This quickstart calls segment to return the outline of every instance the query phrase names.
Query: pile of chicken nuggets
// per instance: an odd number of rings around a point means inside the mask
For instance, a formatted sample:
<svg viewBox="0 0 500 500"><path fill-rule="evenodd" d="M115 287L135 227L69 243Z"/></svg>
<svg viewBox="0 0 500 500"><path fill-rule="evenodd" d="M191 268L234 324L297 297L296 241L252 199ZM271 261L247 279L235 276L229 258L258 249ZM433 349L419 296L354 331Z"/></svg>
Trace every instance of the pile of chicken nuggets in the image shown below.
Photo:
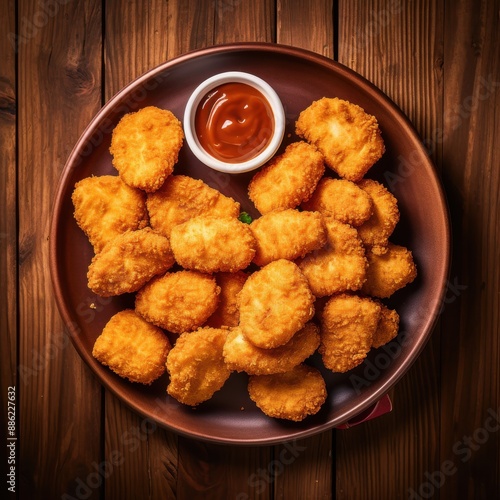
<svg viewBox="0 0 500 500"><path fill-rule="evenodd" d="M397 200L382 183L364 176L385 152L384 144L377 120L355 104L336 98L321 98L302 111L295 122L297 139L255 173L248 186L248 197L261 215L249 223L240 217L240 203L195 178L173 173L184 138L181 122L169 111L150 106L124 116L113 131L110 151L118 176L89 177L77 182L72 196L75 218L96 252L88 269L88 287L101 297L135 293L135 308L123 310L111 318L95 342L93 356L117 374L135 383L150 384L168 371L167 394L186 405L195 406L213 397L234 371L247 373L249 397L268 416L297 422L319 411L326 399L328 389L320 371L306 360L317 351L326 369L343 373L361 364L370 351L397 337L400 316L382 302L416 278L416 268L411 251L389 240L399 220Z"/></svg>

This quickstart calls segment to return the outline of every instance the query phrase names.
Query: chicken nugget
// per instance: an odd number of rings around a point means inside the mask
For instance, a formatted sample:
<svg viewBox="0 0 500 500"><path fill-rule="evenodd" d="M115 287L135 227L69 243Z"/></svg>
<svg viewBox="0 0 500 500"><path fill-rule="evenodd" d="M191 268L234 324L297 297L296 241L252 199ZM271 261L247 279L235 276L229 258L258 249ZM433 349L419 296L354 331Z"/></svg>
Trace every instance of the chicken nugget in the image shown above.
<svg viewBox="0 0 500 500"><path fill-rule="evenodd" d="M249 275L242 271L233 273L219 273L215 274L217 285L221 288L219 304L216 310L207 321L205 325L210 327L219 328L223 326L232 327L239 325L239 306L237 297Z"/></svg>
<svg viewBox="0 0 500 500"><path fill-rule="evenodd" d="M256 243L248 224L242 223L237 218L202 215L193 218L174 227L171 232L170 243L177 263L186 269L192 269L208 273L219 272L234 272L246 268L251 262L255 254Z"/></svg>
<svg viewBox="0 0 500 500"><path fill-rule="evenodd" d="M324 403L327 396L326 384L320 372L315 368L302 364L285 373L266 375L254 375L249 378L248 389L250 397L267 416L299 422L310 415L316 414Z"/></svg>
<svg viewBox="0 0 500 500"><path fill-rule="evenodd" d="M168 238L155 233L151 228L147 227L141 230L125 232L106 244L102 251L93 257L87 273L89 288L98 295L105 297L135 292L156 275L163 274L174 265L175 261Z"/></svg>
<svg viewBox="0 0 500 500"><path fill-rule="evenodd" d="M255 346L247 340L239 328L232 329L227 338L224 348L223 353L226 364L231 370L242 371L252 375L261 375L286 372L298 365L315 352L320 343L319 329L314 323L309 322L300 330L284 345L271 349L263 349Z"/></svg>
<svg viewBox="0 0 500 500"><path fill-rule="evenodd" d="M148 216L146 206L146 196L142 191L132 188L126 184L117 176L106 175L98 177L88 177L76 183L72 196L72 200L75 209L74 216L78 225L88 237L96 253L100 252L106 244L117 236L129 230L136 230L146 227L148 223Z"/></svg>
<svg viewBox="0 0 500 500"><path fill-rule="evenodd" d="M168 394L183 404L194 406L211 398L215 392L221 388L229 377L231 370L225 365L222 353L228 331L223 329L201 328L193 332L182 334L177 340L175 345L169 354L166 363L167 370L170 376L170 380L167 390Z"/></svg>
<svg viewBox="0 0 500 500"><path fill-rule="evenodd" d="M369 195L373 203L373 212L369 219L357 228L359 235L365 246L369 247L376 253L382 254L386 251L389 238L393 232L399 220L400 216L397 204L397 200L383 185L376 181L371 179L363 179L357 185Z"/></svg>
<svg viewBox="0 0 500 500"><path fill-rule="evenodd" d="M143 318L160 327L177 334L194 330L203 324L213 313L216 309L218 304L220 289L217 285L214 277L195 271L184 270L173 273L167 273L163 276L154 278L137 292L135 303L136 310Z"/></svg>
<svg viewBox="0 0 500 500"><path fill-rule="evenodd" d="M248 340L257 347L266 348L274 348L287 343L314 315L314 297L310 290L306 279L296 264L287 260L281 259L272 262L254 273L247 279L238 297L240 305L240 328Z"/></svg>
<svg viewBox="0 0 500 500"><path fill-rule="evenodd" d="M160 189L147 197L147 207L152 228L169 238L173 227L199 215L208 215L238 218L240 210L240 204L207 185L203 181L182 175L173 175L168 178Z"/></svg>
<svg viewBox="0 0 500 500"><path fill-rule="evenodd" d="M165 365L171 345L165 333L159 328L149 323L139 316L132 309L126 309L115 314L108 322L94 344L92 354L98 361L107 366L118 375L131 381L149 385L165 372Z"/></svg>
<svg viewBox="0 0 500 500"><path fill-rule="evenodd" d="M248 195L261 215L277 209L294 208L309 199L324 172L323 156L315 147L302 141L288 145L283 154L274 157L258 172L252 178L248 187Z"/></svg>
<svg viewBox="0 0 500 500"><path fill-rule="evenodd" d="M399 328L399 316L397 311L389 309L388 307L381 303L380 302L381 309L379 322L372 341L372 347L377 348L388 343L397 336Z"/></svg>
<svg viewBox="0 0 500 500"><path fill-rule="evenodd" d="M328 177L323 177L309 200L301 205L304 210L317 211L326 216L331 216L341 222L349 224L356 227L368 220L372 213L372 201L370 196L358 186L354 183L345 179L336 179Z"/></svg>
<svg viewBox="0 0 500 500"><path fill-rule="evenodd" d="M124 182L133 187L139 188L147 192L154 192L163 184L165 180L173 171L174 166L178 159L178 154L183 142L184 135L181 123L171 111L149 106L135 112L124 115L114 129L112 135L110 151L113 157L112 162Z"/></svg>
<svg viewBox="0 0 500 500"><path fill-rule="evenodd" d="M386 253L380 255L371 251L367 252L368 267L366 274L366 280L361 290L368 295L375 297L384 298L390 297L393 293L402 288L413 281L417 274L417 269L413 259L412 252L403 246L388 243L387 249Z"/></svg>
<svg viewBox="0 0 500 500"><path fill-rule="evenodd" d="M307 279L313 294L317 297L321 297L344 291L355 291L361 288L365 280L367 261L365 257L365 250L355 228L340 222L331 217L324 217L327 230L328 242L324 247L305 256L299 264L301 270Z"/></svg>
<svg viewBox="0 0 500 500"><path fill-rule="evenodd" d="M250 228L256 240L256 252L253 261L259 266L263 266L275 260L282 259L294 260L324 246L327 240L326 229L321 215L317 212L300 211L293 209L285 209L270 212L255 220L251 223Z"/></svg>
<svg viewBox="0 0 500 500"><path fill-rule="evenodd" d="M296 123L296 133L318 148L324 156L326 164L340 176L350 181L359 181L366 173L383 155L385 148L378 123L375 117L365 112L360 106L338 98L329 98L325 97L314 102L307 108L301 112Z"/></svg>
<svg viewBox="0 0 500 500"><path fill-rule="evenodd" d="M375 332L379 322L381 306L371 298L362 298L356 295L340 294L331 297L325 306L321 318L321 343L319 349L325 367L335 372L345 372L352 369L362 363L371 348Z"/></svg>

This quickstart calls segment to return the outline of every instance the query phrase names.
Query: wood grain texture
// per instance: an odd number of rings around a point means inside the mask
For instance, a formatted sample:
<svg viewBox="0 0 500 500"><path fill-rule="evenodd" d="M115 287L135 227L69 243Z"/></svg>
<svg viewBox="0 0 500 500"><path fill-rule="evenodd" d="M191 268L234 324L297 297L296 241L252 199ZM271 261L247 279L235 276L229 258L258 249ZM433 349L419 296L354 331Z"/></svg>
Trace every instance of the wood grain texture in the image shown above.
<svg viewBox="0 0 500 500"><path fill-rule="evenodd" d="M277 0L277 43L290 45L302 48L324 55L333 59L334 53L333 1L329 0L316 1L316 2L289 0Z"/></svg>
<svg viewBox="0 0 500 500"><path fill-rule="evenodd" d="M66 159L79 135L98 109L100 101L101 7L99 2L57 4L50 12L33 2L22 1L18 3L19 32L24 38L19 47L18 70L19 131L18 146L19 216L19 408L21 415L19 426L21 467L18 471L18 485L22 498L58 498L64 493L74 493L78 487L77 478L85 480L92 470L92 463L100 460L101 436L99 430L100 414L100 386L82 363L69 341L53 300L48 261L50 211L58 180ZM58 38L65 43L52 44Z"/></svg>
<svg viewBox="0 0 500 500"><path fill-rule="evenodd" d="M345 499L500 498L500 296L500 221L500 148L497 141L500 128L500 0L367 0L315 0L152 0L144 3L127 0L52 1L6 0L0 3L0 187L2 195L0 210L0 319L2 438L5 445L6 389L17 377L17 484L20 499L232 498L243 499ZM60 173L77 139L99 108L126 84L154 66L193 49L241 41L277 42L306 48L338 60L368 78L398 104L416 126L435 163L447 194L454 237L453 264L438 326L424 351L404 378L390 391L394 412L350 429L327 432L288 444L254 447L216 445L179 436L136 414L99 384L71 345L53 299L48 266L49 216Z"/></svg>
<svg viewBox="0 0 500 500"><path fill-rule="evenodd" d="M286 443L276 446L271 469L274 470L274 498L284 500L292 498L312 498L320 500L327 500L332 499L335 491L332 440L334 431L328 431L311 437Z"/></svg>
<svg viewBox="0 0 500 500"><path fill-rule="evenodd" d="M454 472L441 487L441 498L465 496L480 499L500 497L499 425L500 415L498 361L500 355L499 328L500 294L499 246L500 236L500 149L497 143L500 126L500 40L498 36L500 9L499 1L455 2L446 1L446 10L444 66L445 78L445 112L443 147L446 160L446 178L454 224L453 228L455 237L454 262L451 277L455 288L448 293L451 301L444 313L444 323L442 367L441 460L451 460Z"/></svg>
<svg viewBox="0 0 500 500"><path fill-rule="evenodd" d="M114 473L107 478L105 486L106 498L116 499L131 498L158 498L154 495L167 495L166 498L172 498L176 487L177 451L177 438L169 432L158 428L154 422L143 418L133 412L108 391L105 391L105 430L106 438L104 454L108 462L112 462L115 456L120 463ZM105 61L104 88L104 99L108 99L133 80L150 69L164 62L167 56L169 39L168 33L172 31L171 23L174 18L168 14L172 4L159 1L146 4L116 0L106 4L106 32L104 56Z"/></svg>
<svg viewBox="0 0 500 500"><path fill-rule="evenodd" d="M129 2L117 0L106 2L105 11L105 34L104 51L105 73L104 100L106 101L127 84L148 70L165 61L167 53L167 25L168 12L167 3L158 0L151 2Z"/></svg>
<svg viewBox="0 0 500 500"><path fill-rule="evenodd" d="M9 387L16 387L17 322L17 237L16 160L16 116L17 112L16 91L16 58L17 46L15 36L15 19L14 0L0 4L0 32L7 35L0 38L0 54L4 54L0 68L0 152L0 191L2 195L0 203L0 349L2 360L0 367L0 383L1 389L0 402L2 409L6 409L8 405L7 393ZM7 443L7 431L8 411L2 411L0 422L0 438L3 443ZM5 479L10 468L6 458L8 456L5 449L0 469Z"/></svg>
<svg viewBox="0 0 500 500"><path fill-rule="evenodd" d="M214 44L215 14L215 2L200 2L195 0L169 2L168 7L168 26L167 30L168 44L167 60L171 60L170 59L193 50L203 48Z"/></svg>
<svg viewBox="0 0 500 500"><path fill-rule="evenodd" d="M195 498L232 498L240 500L272 498L270 491L274 479L272 469L269 473L268 467L272 460L270 453L270 447L247 447L227 446L200 442L187 438L179 437L179 463L177 493L177 500L187 500Z"/></svg>
<svg viewBox="0 0 500 500"><path fill-rule="evenodd" d="M257 479L257 471L267 467L271 459L272 447L240 447L216 445L208 443L196 442L189 439L179 439L179 464L177 480L177 498L182 499L199 498L204 495L210 498L236 498L240 500L251 498L270 498L271 483L258 483L258 489L254 484ZM212 2L203 2L201 7L197 7L201 13L194 18L198 23L201 15L207 20L207 28L201 24L193 25L193 32L187 30L186 34L189 38L179 43L179 47L197 48L211 45L210 37L213 36L213 42L218 44L248 41L274 42L275 22L273 2L267 0L259 2L252 2L245 0L224 0ZM176 26L189 25L184 18ZM207 40L202 40L202 34L206 32ZM185 30L178 29L179 35L183 34ZM212 24L208 24L211 18Z"/></svg>
<svg viewBox="0 0 500 500"><path fill-rule="evenodd" d="M339 61L366 77L387 94L408 116L423 139L432 138L436 130L442 128L442 102L443 80L442 70L443 4L438 1L401 2L396 0L356 2L340 1L338 9L339 22L338 47ZM437 325L426 348L410 370L392 391L394 409L392 413L337 435L337 499L373 498L405 498L424 480L426 471L433 471L439 466L440 398L439 388L440 332ZM442 169L442 144L435 144L431 152L438 169ZM417 457L413 462L406 459L409 455ZM398 440L389 438L395 432Z"/></svg>
<svg viewBox="0 0 500 500"><path fill-rule="evenodd" d="M172 498L175 487L176 476L170 472L176 470L177 464L177 439L167 432L160 429L153 420L141 417L133 412L114 396L106 390L105 401L105 458L106 462L114 465L113 473L106 478L105 491L106 498L119 500L125 498L158 498L157 494L167 495L167 498Z"/></svg>
<svg viewBox="0 0 500 500"><path fill-rule="evenodd" d="M400 107L413 123L423 140L429 140L436 129L442 127L442 86L444 1L440 0L417 0L410 2L399 0L371 0L367 2L352 2L340 0L339 4L338 59L342 63L364 76L382 90Z"/></svg>
<svg viewBox="0 0 500 500"><path fill-rule="evenodd" d="M214 42L217 44L241 42L272 42L276 41L275 1L269 0L253 1L247 0L219 0L212 3L215 7L215 31Z"/></svg>
<svg viewBox="0 0 500 500"><path fill-rule="evenodd" d="M274 499L302 498L330 499L335 488L332 472L333 463L332 456L332 446L334 431L328 431L319 435L296 441L286 446L282 445L274 447ZM334 50L333 2L328 0L312 2L285 0L278 0L277 5L277 42L303 48L333 58Z"/></svg>

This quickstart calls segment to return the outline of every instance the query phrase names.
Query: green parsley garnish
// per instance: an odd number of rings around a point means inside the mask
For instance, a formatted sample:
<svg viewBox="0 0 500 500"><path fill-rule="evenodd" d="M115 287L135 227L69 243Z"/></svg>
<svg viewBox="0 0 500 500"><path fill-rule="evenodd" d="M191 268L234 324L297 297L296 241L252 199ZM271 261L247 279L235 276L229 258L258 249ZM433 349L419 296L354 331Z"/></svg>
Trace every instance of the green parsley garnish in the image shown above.
<svg viewBox="0 0 500 500"><path fill-rule="evenodd" d="M250 224L252 221L252 217L246 212L241 212L238 218L241 222L248 224Z"/></svg>

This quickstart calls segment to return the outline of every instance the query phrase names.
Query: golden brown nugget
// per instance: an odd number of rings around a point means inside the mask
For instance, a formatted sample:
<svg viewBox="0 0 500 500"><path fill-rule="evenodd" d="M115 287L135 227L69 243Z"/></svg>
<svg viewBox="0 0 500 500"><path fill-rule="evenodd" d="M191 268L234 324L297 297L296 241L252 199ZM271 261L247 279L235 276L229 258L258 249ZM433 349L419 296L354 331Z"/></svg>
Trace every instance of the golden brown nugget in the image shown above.
<svg viewBox="0 0 500 500"><path fill-rule="evenodd" d="M165 372L165 364L171 345L165 333L159 328L147 322L130 309L126 309L115 314L108 322L94 344L92 355L103 364L107 366L118 375L131 381L146 384L150 384Z"/></svg>
<svg viewBox="0 0 500 500"><path fill-rule="evenodd" d="M284 209L270 212L253 221L250 226L256 241L256 251L253 261L259 266L263 266L275 260L282 259L294 260L324 246L327 240L325 224L321 215L317 212L300 211L293 209Z"/></svg>
<svg viewBox="0 0 500 500"><path fill-rule="evenodd" d="M271 349L258 348L248 341L239 328L232 329L228 335L224 348L223 353L226 364L230 369L240 372L245 372L250 375L261 375L287 372L301 363L315 352L320 343L319 329L314 323L309 322L302 329L295 333L291 340L284 345Z"/></svg>
<svg viewBox="0 0 500 500"><path fill-rule="evenodd" d="M314 297L310 290L306 279L295 263L283 259L272 262L254 273L247 279L238 297L240 305L240 327L243 333L250 342L259 348L274 348L285 344L314 316Z"/></svg>
<svg viewBox="0 0 500 500"><path fill-rule="evenodd" d="M385 254L379 255L370 251L367 252L368 266L366 276L366 281L361 290L368 295L380 298L386 298L413 281L417 275L417 269L413 259L412 252L405 247L389 243Z"/></svg>
<svg viewBox="0 0 500 500"><path fill-rule="evenodd" d="M213 313L216 309L218 304L220 290L213 276L194 271L183 270L158 277L152 280L137 292L135 304L136 311L145 319L158 326L176 334L194 330L203 324Z"/></svg>
<svg viewBox="0 0 500 500"><path fill-rule="evenodd" d="M397 336L399 328L399 316L397 312L380 303L381 309L379 322L372 341L372 347L377 348L388 343Z"/></svg>
<svg viewBox="0 0 500 500"><path fill-rule="evenodd" d="M397 199L381 184L375 180L367 179L363 179L357 185L369 195L373 203L373 212L369 219L357 228L359 235L365 246L372 248L373 251L380 254L386 251L389 238L393 232L400 218L400 214L397 204Z"/></svg>
<svg viewBox="0 0 500 500"><path fill-rule="evenodd" d="M258 211L262 214L278 209L294 208L310 198L325 170L323 157L314 146L301 141L288 145L283 154L274 157L258 172L254 175L249 184L248 193Z"/></svg>
<svg viewBox="0 0 500 500"><path fill-rule="evenodd" d="M330 298L323 311L321 321L321 343L319 349L325 367L335 372L345 372L352 369L362 363L372 346L373 338L379 322L380 314L380 305L372 299L346 294L339 294Z"/></svg>
<svg viewBox="0 0 500 500"><path fill-rule="evenodd" d="M99 296L105 297L134 292L138 290L155 276L159 274L163 274L174 265L175 261L170 245L169 240L165 237L155 233L150 227L135 231L128 231L118 236L106 245L101 252L94 256L87 272L89 288Z"/></svg>
<svg viewBox="0 0 500 500"><path fill-rule="evenodd" d="M222 353L223 347L227 334L227 330L208 328L201 328L193 332L183 334L178 338L174 347L170 352L166 364L167 370L170 376L170 382L167 388L168 394L183 404L194 406L211 398L224 384L231 372L225 364Z"/></svg>
<svg viewBox="0 0 500 500"><path fill-rule="evenodd" d="M88 237L96 253L100 252L108 242L126 231L141 229L148 225L148 216L146 206L146 196L142 191L132 188L126 184L117 176L106 175L98 177L88 177L76 183L72 196L72 200L75 209L74 216L79 226Z"/></svg>
<svg viewBox="0 0 500 500"><path fill-rule="evenodd" d="M385 148L378 123L375 117L367 113L359 106L338 98L323 98L314 102L307 108L301 112L296 123L296 133L318 148L324 156L326 164L343 178L353 181L359 181L366 173L383 155Z"/></svg>
<svg viewBox="0 0 500 500"><path fill-rule="evenodd" d="M210 326L215 328L219 328L223 326L232 327L239 325L239 306L237 297L249 275L243 271L239 271L234 273L219 273L215 274L217 285L221 288L219 304L216 310L207 321L205 326Z"/></svg>
<svg viewBox="0 0 500 500"><path fill-rule="evenodd" d="M324 247L307 255L298 265L307 279L313 294L317 297L321 297L344 291L355 291L360 289L365 281L367 262L363 245L358 236L356 229L340 222L331 217L324 217L327 230L328 242Z"/></svg>
<svg viewBox="0 0 500 500"><path fill-rule="evenodd" d="M255 375L250 377L248 387L250 397L267 416L299 422L310 415L316 414L324 403L327 396L326 384L320 372L315 368L302 364L285 373L266 375Z"/></svg>
<svg viewBox="0 0 500 500"><path fill-rule="evenodd" d="M201 215L193 218L173 228L170 237L171 246L176 260L183 268L196 270L208 273L219 272L234 272L246 268L251 262L255 254L256 243L249 226L232 217L219 217L207 215Z"/></svg>
<svg viewBox="0 0 500 500"><path fill-rule="evenodd" d="M154 192L163 184L165 180L173 171L174 166L178 159L178 154L183 142L184 135L181 123L171 111L149 106L135 112L126 114L121 119L113 131L111 141L110 152L113 156L112 163L118 171L121 178L130 186L142 189L147 192Z"/></svg>
<svg viewBox="0 0 500 500"><path fill-rule="evenodd" d="M336 179L328 177L323 177L309 200L301 205L304 210L317 211L326 216L330 216L341 222L349 224L356 227L362 224L369 219L372 213L372 201L370 196L358 186L354 183L345 179Z"/></svg>
<svg viewBox="0 0 500 500"><path fill-rule="evenodd" d="M229 197L225 196L202 181L183 175L171 175L160 189L147 197L147 206L152 228L169 237L173 227L199 215L209 215L223 217L239 217L240 204Z"/></svg>

